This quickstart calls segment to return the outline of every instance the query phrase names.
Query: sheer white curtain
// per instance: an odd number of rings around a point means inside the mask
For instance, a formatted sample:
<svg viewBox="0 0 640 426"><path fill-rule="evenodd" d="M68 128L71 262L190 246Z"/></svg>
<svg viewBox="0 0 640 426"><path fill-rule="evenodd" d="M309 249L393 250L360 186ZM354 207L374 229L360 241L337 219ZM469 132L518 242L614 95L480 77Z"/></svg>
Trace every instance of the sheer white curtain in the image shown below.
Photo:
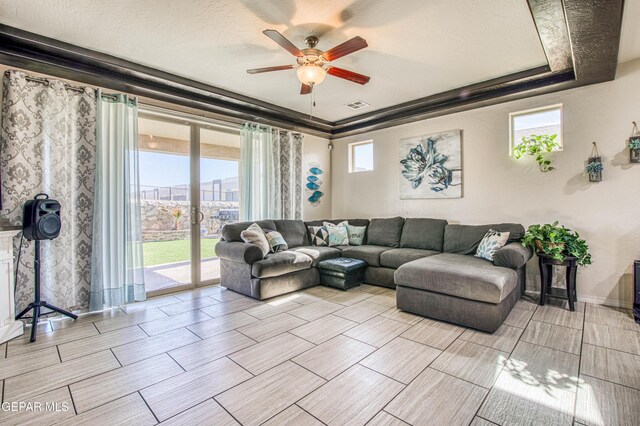
<svg viewBox="0 0 640 426"><path fill-rule="evenodd" d="M271 127L250 123L246 123L241 130L242 141L241 146L240 177L240 220L245 221L252 221L270 218L273 211L273 200L275 196L274 167L274 153Z"/></svg>
<svg viewBox="0 0 640 426"><path fill-rule="evenodd" d="M264 219L302 219L303 179L302 172L303 134L273 128L252 123L246 123L243 127L241 133L242 140L241 149L240 176L240 217L242 221L252 221Z"/></svg>
<svg viewBox="0 0 640 426"><path fill-rule="evenodd" d="M124 95L101 95L99 92L97 113L96 170L95 201L93 228L93 252L91 282L90 309L97 310L145 299L144 273L141 229L137 129L137 101Z"/></svg>

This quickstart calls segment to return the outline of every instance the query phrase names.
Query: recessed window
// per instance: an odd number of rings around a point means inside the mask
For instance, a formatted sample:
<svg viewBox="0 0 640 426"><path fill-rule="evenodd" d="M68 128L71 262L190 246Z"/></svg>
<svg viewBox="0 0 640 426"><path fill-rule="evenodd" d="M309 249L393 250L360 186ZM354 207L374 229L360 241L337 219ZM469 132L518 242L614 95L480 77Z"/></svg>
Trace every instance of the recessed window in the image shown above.
<svg viewBox="0 0 640 426"><path fill-rule="evenodd" d="M364 142L353 143L349 144L349 173L369 171L373 170L373 141L366 141Z"/></svg>
<svg viewBox="0 0 640 426"><path fill-rule="evenodd" d="M549 135L547 136L557 135L555 139L559 146L556 150L562 150L563 145L562 130L562 104L516 112L510 114L510 154L514 147L522 143L523 139L536 135Z"/></svg>

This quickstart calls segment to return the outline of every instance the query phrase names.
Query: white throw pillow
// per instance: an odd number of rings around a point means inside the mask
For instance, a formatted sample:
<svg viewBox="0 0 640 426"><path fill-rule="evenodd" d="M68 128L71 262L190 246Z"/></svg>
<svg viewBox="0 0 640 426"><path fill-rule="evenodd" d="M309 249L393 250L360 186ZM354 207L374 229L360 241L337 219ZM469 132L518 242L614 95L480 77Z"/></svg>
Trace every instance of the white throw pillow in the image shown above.
<svg viewBox="0 0 640 426"><path fill-rule="evenodd" d="M335 224L328 222L324 222L323 224L327 229L329 235L328 242L328 246L344 246L349 245L349 239L347 226L349 221L344 221L337 224Z"/></svg>
<svg viewBox="0 0 640 426"><path fill-rule="evenodd" d="M507 242L509 238L510 234L509 232L500 232L490 229L485 235L479 245L476 252L475 256L491 261L493 261L496 251L503 247Z"/></svg>
<svg viewBox="0 0 640 426"><path fill-rule="evenodd" d="M245 230L241 232L241 237L244 242L248 243L253 244L259 247L263 254L263 257L269 253L271 248L266 236L264 232L258 224L254 223Z"/></svg>
<svg viewBox="0 0 640 426"><path fill-rule="evenodd" d="M270 251L275 253L277 252L284 251L288 249L288 245L286 241L280 233L274 230L266 229L265 228L264 232L270 246Z"/></svg>

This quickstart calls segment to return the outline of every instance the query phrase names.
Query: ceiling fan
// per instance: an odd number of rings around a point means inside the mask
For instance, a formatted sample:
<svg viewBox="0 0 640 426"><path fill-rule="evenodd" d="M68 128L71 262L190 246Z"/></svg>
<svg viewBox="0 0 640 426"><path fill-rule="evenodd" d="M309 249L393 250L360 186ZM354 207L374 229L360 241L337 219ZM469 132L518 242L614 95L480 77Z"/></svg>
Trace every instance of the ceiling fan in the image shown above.
<svg viewBox="0 0 640 426"><path fill-rule="evenodd" d="M333 66L330 62L369 46L363 38L357 36L325 52L315 48L319 40L314 36L305 37L306 48L301 50L276 30L269 29L262 32L296 57L296 64L252 69L246 71L250 74L292 69L296 69L298 78L302 84L300 94L305 95L311 93L314 86L323 82L327 74L354 82L363 85L369 81L371 77Z"/></svg>

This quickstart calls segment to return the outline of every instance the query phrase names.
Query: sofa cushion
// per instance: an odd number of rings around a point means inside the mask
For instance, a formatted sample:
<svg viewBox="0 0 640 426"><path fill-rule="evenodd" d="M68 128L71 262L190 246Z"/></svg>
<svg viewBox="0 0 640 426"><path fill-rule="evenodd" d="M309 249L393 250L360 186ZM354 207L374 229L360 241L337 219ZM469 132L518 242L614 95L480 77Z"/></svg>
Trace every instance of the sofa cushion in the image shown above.
<svg viewBox="0 0 640 426"><path fill-rule="evenodd" d="M444 234L447 220L424 218L407 218L405 221L400 242L400 247L439 251L440 253L443 248Z"/></svg>
<svg viewBox="0 0 640 426"><path fill-rule="evenodd" d="M367 219L328 219L326 220L320 220L306 221L304 222L307 227L314 226L322 226L326 222L332 223L336 225L343 222L347 221L350 225L359 226L368 226L370 221ZM366 240L366 233L365 235L365 242Z"/></svg>
<svg viewBox="0 0 640 426"><path fill-rule="evenodd" d="M297 252L302 253L308 256L312 259L312 266L315 267L318 262L325 260L341 257L341 252L338 248L334 247L314 246L300 246L290 250Z"/></svg>
<svg viewBox="0 0 640 426"><path fill-rule="evenodd" d="M271 220L260 220L262 221L248 222L241 222L228 224L224 225L221 231L222 238L226 241L242 242L241 232L247 229L251 225L255 223L263 229L276 229L275 223Z"/></svg>
<svg viewBox="0 0 640 426"><path fill-rule="evenodd" d="M466 299L498 304L513 291L518 284L518 276L515 270L495 266L492 262L472 256L448 253L444 253L416 260L405 264L399 267L394 274L394 278L397 285L454 296Z"/></svg>
<svg viewBox="0 0 640 426"><path fill-rule="evenodd" d="M380 266L380 254L390 249L389 247L370 245L365 245L363 246L350 246L342 248L342 256L352 258L359 259L364 261L370 266Z"/></svg>
<svg viewBox="0 0 640 426"><path fill-rule="evenodd" d="M309 245L309 240L307 234L307 228L302 220L274 220L276 227L275 229L280 232L290 248L305 245Z"/></svg>
<svg viewBox="0 0 640 426"><path fill-rule="evenodd" d="M393 247L399 247L404 223L405 219L401 217L393 217L395 218L376 219L372 219L367 230L367 244L380 246Z"/></svg>
<svg viewBox="0 0 640 426"><path fill-rule="evenodd" d="M443 251L448 253L465 254L474 254L478 246L485 235L490 229L500 232L510 232L509 239L507 243L520 241L524 235L525 231L523 225L512 223L504 223L502 224L476 225L447 225L445 228Z"/></svg>
<svg viewBox="0 0 640 426"><path fill-rule="evenodd" d="M380 265L384 267L393 268L397 268L404 264L424 257L440 254L440 251L416 249L412 248L399 248L395 249L391 249L384 252L380 255Z"/></svg>
<svg viewBox="0 0 640 426"><path fill-rule="evenodd" d="M518 242L508 244L496 251L494 255L494 265L514 269L522 268L531 258L533 254L532 249L524 246Z"/></svg>
<svg viewBox="0 0 640 426"><path fill-rule="evenodd" d="M303 253L292 251L282 251L284 252L273 253L266 256L265 259L253 263L252 268L252 276L260 278L274 277L297 271L311 268L312 264L312 258Z"/></svg>

